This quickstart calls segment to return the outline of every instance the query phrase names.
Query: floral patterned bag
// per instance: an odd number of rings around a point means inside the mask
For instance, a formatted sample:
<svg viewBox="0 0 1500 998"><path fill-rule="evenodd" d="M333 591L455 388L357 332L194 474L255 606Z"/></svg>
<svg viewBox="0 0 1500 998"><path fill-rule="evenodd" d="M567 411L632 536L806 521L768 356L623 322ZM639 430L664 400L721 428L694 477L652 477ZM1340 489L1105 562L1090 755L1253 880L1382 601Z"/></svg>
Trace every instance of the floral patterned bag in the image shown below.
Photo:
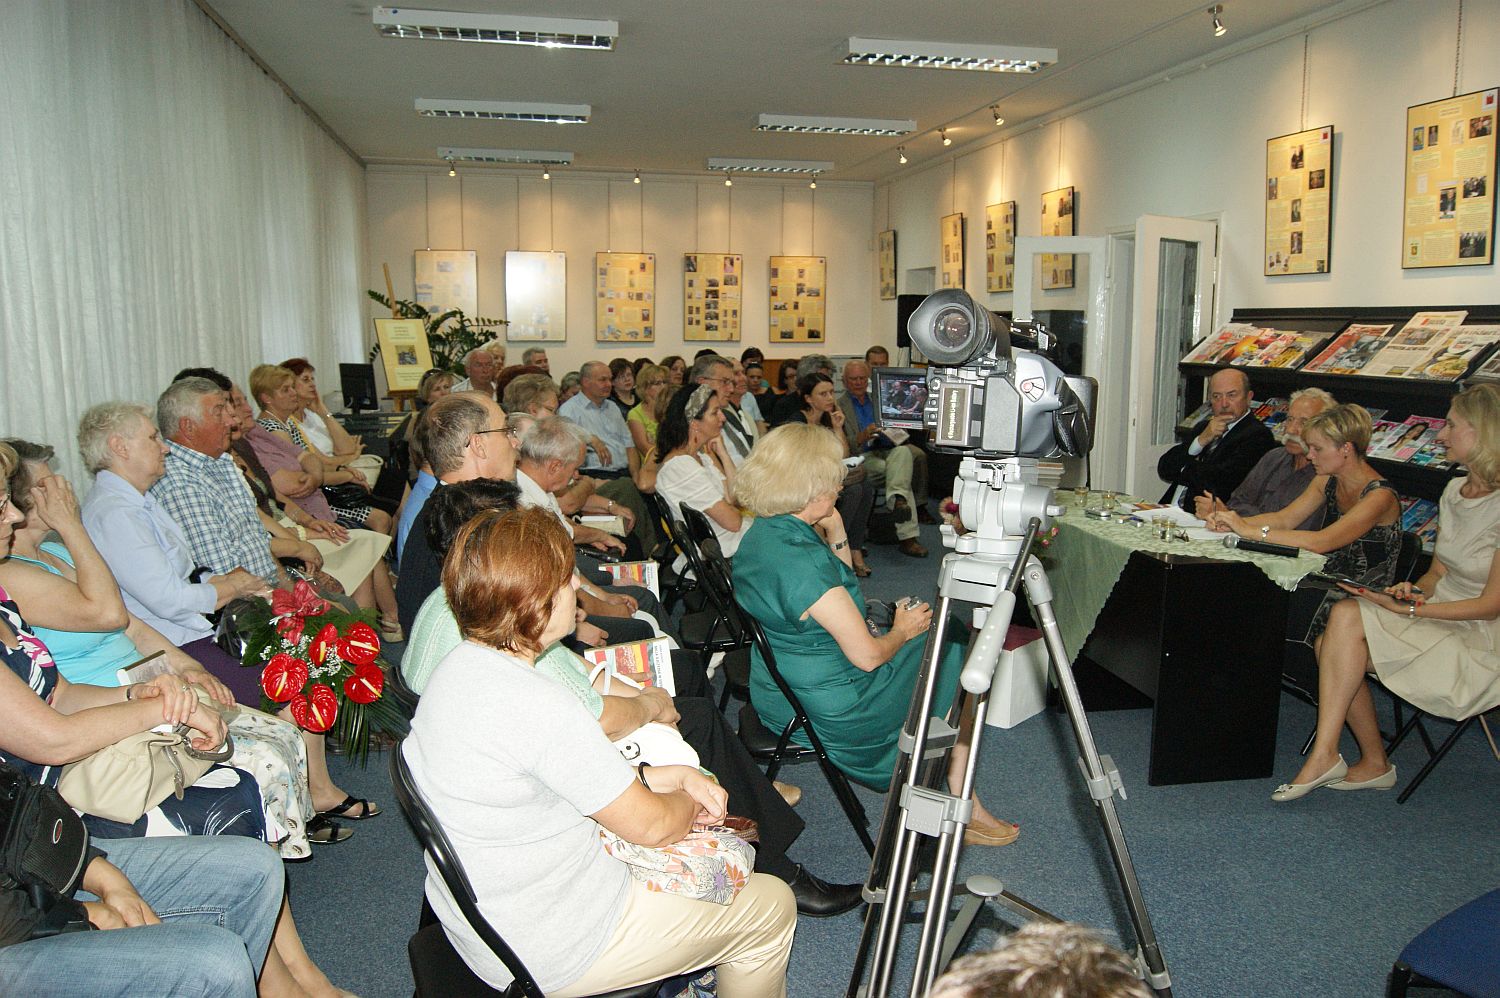
<svg viewBox="0 0 1500 998"><path fill-rule="evenodd" d="M682 840L664 847L648 847L629 842L601 827L599 831L606 852L626 864L632 877L645 885L648 890L729 906L748 881L754 867L754 848L725 826L694 827Z"/></svg>

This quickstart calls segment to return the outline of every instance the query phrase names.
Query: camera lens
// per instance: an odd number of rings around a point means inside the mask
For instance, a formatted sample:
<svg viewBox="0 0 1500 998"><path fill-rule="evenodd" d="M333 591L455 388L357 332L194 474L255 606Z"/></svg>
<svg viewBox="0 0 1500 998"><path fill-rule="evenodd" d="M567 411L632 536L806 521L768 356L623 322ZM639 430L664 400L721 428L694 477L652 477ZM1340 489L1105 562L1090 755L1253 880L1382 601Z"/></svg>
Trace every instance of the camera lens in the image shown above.
<svg viewBox="0 0 1500 998"><path fill-rule="evenodd" d="M971 333L971 323L967 313L959 309L949 309L939 316L934 325L934 336L938 343L947 348L961 348L967 343Z"/></svg>

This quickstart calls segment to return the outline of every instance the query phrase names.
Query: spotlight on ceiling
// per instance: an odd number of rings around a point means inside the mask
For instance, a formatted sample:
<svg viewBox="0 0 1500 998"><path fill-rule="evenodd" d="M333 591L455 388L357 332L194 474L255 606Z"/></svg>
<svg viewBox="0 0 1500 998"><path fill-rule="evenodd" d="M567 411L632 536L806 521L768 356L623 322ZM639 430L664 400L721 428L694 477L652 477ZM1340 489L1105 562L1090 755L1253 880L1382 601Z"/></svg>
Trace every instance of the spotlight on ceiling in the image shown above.
<svg viewBox="0 0 1500 998"><path fill-rule="evenodd" d="M952 145L952 139L947 134L946 128L944 127L939 129L940 134L943 146L947 147Z"/></svg>
<svg viewBox="0 0 1500 998"><path fill-rule="evenodd" d="M448 159L448 177L456 177L457 173L456 168L452 159Z"/></svg>
<svg viewBox="0 0 1500 998"><path fill-rule="evenodd" d="M817 175L815 172L811 177L808 185L810 189L817 189Z"/></svg>
<svg viewBox="0 0 1500 998"><path fill-rule="evenodd" d="M642 182L640 171L637 169L634 174L633 183L639 186Z"/></svg>
<svg viewBox="0 0 1500 998"><path fill-rule="evenodd" d="M1221 37L1225 35L1227 31L1222 19L1223 8L1223 4L1215 4L1207 10L1211 17L1212 31L1214 37Z"/></svg>
<svg viewBox="0 0 1500 998"><path fill-rule="evenodd" d="M992 105L990 109L994 119L994 123L997 127L1003 125L1005 120L1000 111L998 105Z"/></svg>
<svg viewBox="0 0 1500 998"><path fill-rule="evenodd" d="M550 181L551 177L550 171L548 168L544 167L542 174L542 179L545 181Z"/></svg>
<svg viewBox="0 0 1500 998"><path fill-rule="evenodd" d="M733 187L732 173L726 171L724 183L725 187Z"/></svg>
<svg viewBox="0 0 1500 998"><path fill-rule="evenodd" d="M908 159L904 151L904 146L898 146L898 163L902 165L907 165Z"/></svg>

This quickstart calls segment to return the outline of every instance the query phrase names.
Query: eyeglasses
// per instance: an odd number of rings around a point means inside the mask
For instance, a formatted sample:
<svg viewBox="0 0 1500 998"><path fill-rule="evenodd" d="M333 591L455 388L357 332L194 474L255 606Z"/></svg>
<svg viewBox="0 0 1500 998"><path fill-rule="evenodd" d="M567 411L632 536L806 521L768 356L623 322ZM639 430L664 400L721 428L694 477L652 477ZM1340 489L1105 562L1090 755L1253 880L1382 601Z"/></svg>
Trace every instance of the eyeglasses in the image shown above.
<svg viewBox="0 0 1500 998"><path fill-rule="evenodd" d="M1 496L0 497L0 515L4 515L9 509L11 505L11 496L8 492Z"/></svg>
<svg viewBox="0 0 1500 998"><path fill-rule="evenodd" d="M481 435L493 433L503 433L513 441L517 439L517 435L515 429L510 426L488 429L475 431L473 435Z"/></svg>

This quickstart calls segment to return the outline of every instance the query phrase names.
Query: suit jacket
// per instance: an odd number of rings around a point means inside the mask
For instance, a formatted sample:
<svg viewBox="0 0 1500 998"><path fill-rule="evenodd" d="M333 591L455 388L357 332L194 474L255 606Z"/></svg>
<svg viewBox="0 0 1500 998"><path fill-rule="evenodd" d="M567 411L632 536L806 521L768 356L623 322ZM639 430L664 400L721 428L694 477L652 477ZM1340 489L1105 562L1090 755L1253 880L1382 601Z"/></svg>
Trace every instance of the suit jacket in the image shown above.
<svg viewBox="0 0 1500 998"><path fill-rule="evenodd" d="M1252 415L1247 414L1225 434L1196 456L1189 454L1190 443L1207 427L1208 419L1199 423L1188 438L1165 453L1158 463L1158 475L1170 485L1160 501L1167 502L1178 485L1186 485L1187 489L1178 505L1191 513L1194 509L1193 498L1207 491L1227 501L1262 457L1278 446L1271 431Z"/></svg>

